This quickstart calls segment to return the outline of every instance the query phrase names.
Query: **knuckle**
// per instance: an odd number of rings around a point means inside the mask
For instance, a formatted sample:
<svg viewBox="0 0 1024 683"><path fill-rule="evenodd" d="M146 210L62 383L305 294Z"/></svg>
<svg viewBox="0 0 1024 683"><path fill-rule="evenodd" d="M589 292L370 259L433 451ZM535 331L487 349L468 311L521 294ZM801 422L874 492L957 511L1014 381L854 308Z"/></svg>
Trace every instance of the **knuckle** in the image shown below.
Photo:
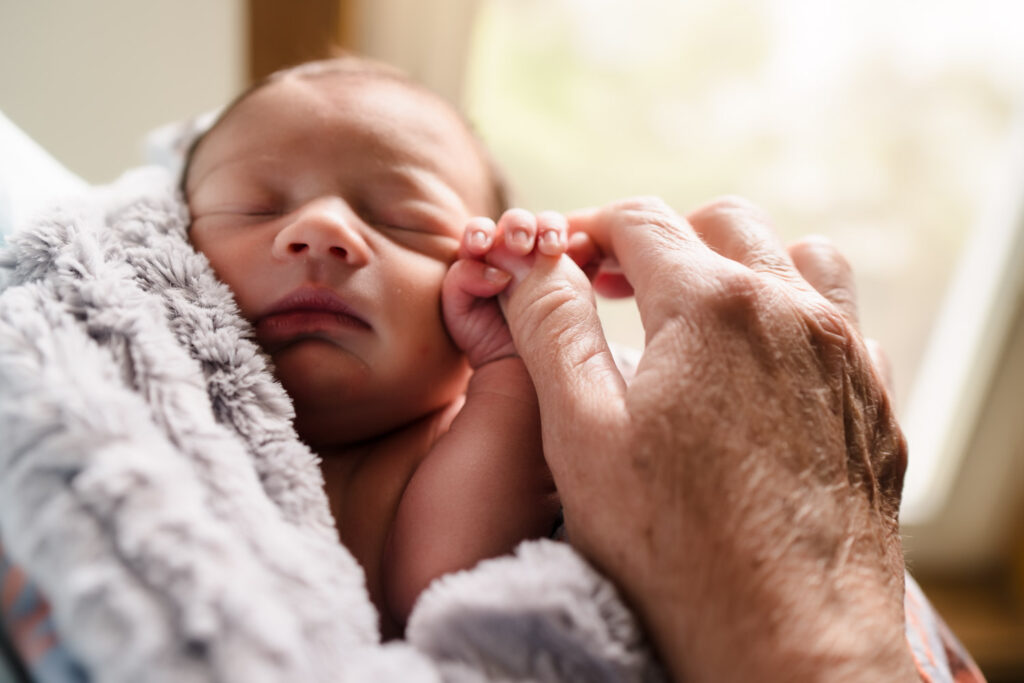
<svg viewBox="0 0 1024 683"><path fill-rule="evenodd" d="M790 248L801 253L808 252L815 253L820 252L839 252L832 240L826 236L821 234L810 234L802 237L793 243Z"/></svg>
<svg viewBox="0 0 1024 683"><path fill-rule="evenodd" d="M850 263L834 243L827 237L820 235L810 235L802 238L789 247L789 251L793 259L806 263L815 263L839 273L848 273L853 272Z"/></svg>
<svg viewBox="0 0 1024 683"><path fill-rule="evenodd" d="M822 295L831 303L833 307L838 309L836 312L849 317L855 317L857 304L855 293L845 286L832 286L823 291Z"/></svg>
<svg viewBox="0 0 1024 683"><path fill-rule="evenodd" d="M629 212L644 212L673 214L674 212L664 200L658 196L648 195L629 197L613 204L611 208L614 210L619 210Z"/></svg>
<svg viewBox="0 0 1024 683"><path fill-rule="evenodd" d="M611 210L627 218L630 222L646 224L657 226L676 225L679 220L678 214L661 198L654 196L640 196L622 200L612 205Z"/></svg>
<svg viewBox="0 0 1024 683"><path fill-rule="evenodd" d="M650 231L661 240L666 247L673 247L679 244L681 236L684 232L684 223L680 215L661 198L654 196L637 196L614 203L609 208L621 226L626 226L634 228L642 228Z"/></svg>
<svg viewBox="0 0 1024 683"><path fill-rule="evenodd" d="M763 282L753 271L738 265L723 264L715 276L714 297L725 304L734 303L749 306L759 297L764 286Z"/></svg>
<svg viewBox="0 0 1024 683"><path fill-rule="evenodd" d="M810 322L815 337L822 340L846 348L853 336L845 316L834 304L818 296L815 303L808 305L807 317Z"/></svg>
<svg viewBox="0 0 1024 683"><path fill-rule="evenodd" d="M768 216L760 207L746 199L736 195L723 195L697 209L692 215L697 220L707 221L744 219L748 220L753 219L766 224L770 223Z"/></svg>
<svg viewBox="0 0 1024 683"><path fill-rule="evenodd" d="M738 264L734 265L726 263L706 275L696 283L694 290L689 294L686 306L696 306L713 319L732 328L738 327L752 333L751 326L768 311L762 309L771 308L771 301L768 295L769 284L753 272Z"/></svg>

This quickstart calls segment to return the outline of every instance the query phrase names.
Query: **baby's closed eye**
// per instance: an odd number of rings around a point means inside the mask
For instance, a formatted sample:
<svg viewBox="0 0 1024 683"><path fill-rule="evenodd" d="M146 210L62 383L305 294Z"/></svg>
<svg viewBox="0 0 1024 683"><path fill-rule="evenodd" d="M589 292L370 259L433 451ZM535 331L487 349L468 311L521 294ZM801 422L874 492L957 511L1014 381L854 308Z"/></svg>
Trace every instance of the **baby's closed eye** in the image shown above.
<svg viewBox="0 0 1024 683"><path fill-rule="evenodd" d="M415 226L407 226L392 224L377 223L372 226L390 240L399 245L431 257L449 261L453 260L460 244L458 239L449 235L428 230Z"/></svg>
<svg viewBox="0 0 1024 683"><path fill-rule="evenodd" d="M454 221L449 221L432 211L423 210L415 204L394 206L365 212L365 219L369 225L392 241L400 245L433 257L449 260L453 258L458 248L461 232Z"/></svg>

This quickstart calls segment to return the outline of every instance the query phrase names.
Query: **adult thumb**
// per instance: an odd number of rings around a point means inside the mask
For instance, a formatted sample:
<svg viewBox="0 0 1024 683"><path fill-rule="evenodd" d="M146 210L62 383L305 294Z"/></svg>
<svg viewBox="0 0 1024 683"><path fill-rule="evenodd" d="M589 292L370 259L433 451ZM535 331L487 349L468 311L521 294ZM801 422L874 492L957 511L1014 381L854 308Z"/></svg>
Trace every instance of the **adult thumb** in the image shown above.
<svg viewBox="0 0 1024 683"><path fill-rule="evenodd" d="M625 383L615 364L598 317L592 286L583 271L566 255L559 258L538 258L530 269L517 275L508 290L499 297L516 347L533 380L540 404L546 452L550 444L578 443L590 436L601 433L624 413Z"/></svg>

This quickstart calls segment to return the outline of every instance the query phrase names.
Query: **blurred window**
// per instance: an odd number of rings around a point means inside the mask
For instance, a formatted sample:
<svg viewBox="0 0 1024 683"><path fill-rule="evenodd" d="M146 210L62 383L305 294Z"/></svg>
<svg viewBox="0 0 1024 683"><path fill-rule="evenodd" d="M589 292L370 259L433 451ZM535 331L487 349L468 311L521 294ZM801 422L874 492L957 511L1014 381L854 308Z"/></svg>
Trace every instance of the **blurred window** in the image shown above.
<svg viewBox="0 0 1024 683"><path fill-rule="evenodd" d="M1024 77L1024 2L925 0L824 3L819 0L631 0L486 0L480 7L465 90L468 113L510 177L518 203L532 209L572 209L635 194L658 194L682 212L720 194L741 194L767 209L786 242L812 232L828 235L850 259L857 273L863 331L881 341L894 363L897 405L904 408L958 255L1002 169ZM643 339L630 306L601 304L609 337L638 347Z"/></svg>

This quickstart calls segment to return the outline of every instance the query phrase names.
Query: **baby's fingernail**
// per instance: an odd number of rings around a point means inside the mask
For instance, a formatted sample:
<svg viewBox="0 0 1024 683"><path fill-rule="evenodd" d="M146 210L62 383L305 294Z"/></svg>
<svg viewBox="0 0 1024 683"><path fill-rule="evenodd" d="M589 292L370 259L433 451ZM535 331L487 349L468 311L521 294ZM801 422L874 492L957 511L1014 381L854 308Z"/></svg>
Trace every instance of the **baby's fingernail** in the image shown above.
<svg viewBox="0 0 1024 683"><path fill-rule="evenodd" d="M484 269L483 276L488 281L497 284L504 284L511 280L511 274L494 267L489 266Z"/></svg>
<svg viewBox="0 0 1024 683"><path fill-rule="evenodd" d="M562 249L562 242L560 233L556 230L548 230L541 233L539 241L539 246L544 253L553 253Z"/></svg>
<svg viewBox="0 0 1024 683"><path fill-rule="evenodd" d="M511 238L513 243L519 245L528 245L530 241L530 237L528 231L521 229L517 229L512 232Z"/></svg>
<svg viewBox="0 0 1024 683"><path fill-rule="evenodd" d="M481 230L472 230L469 235L468 240L471 246L479 248L485 248L489 245L490 239L487 233Z"/></svg>

